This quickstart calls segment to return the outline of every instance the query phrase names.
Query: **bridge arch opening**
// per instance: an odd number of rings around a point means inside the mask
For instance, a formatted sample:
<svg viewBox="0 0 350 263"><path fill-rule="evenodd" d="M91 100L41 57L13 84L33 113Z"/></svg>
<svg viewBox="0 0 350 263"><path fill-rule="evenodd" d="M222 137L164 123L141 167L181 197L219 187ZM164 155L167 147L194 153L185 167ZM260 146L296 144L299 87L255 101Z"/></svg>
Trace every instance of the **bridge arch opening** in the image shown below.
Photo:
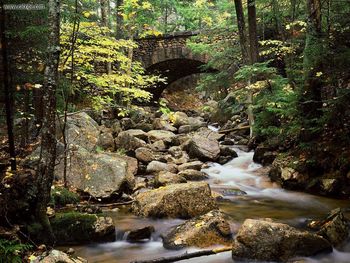
<svg viewBox="0 0 350 263"><path fill-rule="evenodd" d="M151 74L156 74L166 78L167 79L166 83L159 83L156 87L149 90L153 95L154 100L158 100L163 92L164 90L168 88L170 84L174 83L176 81L188 76L196 74L203 73L213 72L213 70L205 70L203 67L206 63L202 61L193 59L183 58L177 59L171 59L162 61L154 64L150 66L146 69L146 73Z"/></svg>

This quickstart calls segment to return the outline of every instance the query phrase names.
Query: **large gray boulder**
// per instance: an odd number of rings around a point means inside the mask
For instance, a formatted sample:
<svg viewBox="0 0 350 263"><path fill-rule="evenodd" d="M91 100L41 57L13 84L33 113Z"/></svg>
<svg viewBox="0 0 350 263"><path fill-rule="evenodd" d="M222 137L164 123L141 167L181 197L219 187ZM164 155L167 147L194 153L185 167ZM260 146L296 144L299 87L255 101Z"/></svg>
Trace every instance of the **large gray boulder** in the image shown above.
<svg viewBox="0 0 350 263"><path fill-rule="evenodd" d="M204 214L218 207L211 195L211 191L209 185L206 183L201 182L197 183L191 182L192 183L178 184L174 184L153 190L141 193L135 196L135 200L132 206L132 210L136 215L140 216L158 218L162 218L166 217L171 218L190 218Z"/></svg>
<svg viewBox="0 0 350 263"><path fill-rule="evenodd" d="M232 249L232 256L234 260L239 259L263 261L270 261L285 262L291 258L299 256L306 257L315 255L322 252L332 252L332 245L325 239L319 235L304 231L301 231L288 225L280 223L275 223L270 221L247 219L244 222L235 238Z"/></svg>
<svg viewBox="0 0 350 263"><path fill-rule="evenodd" d="M116 194L133 189L135 182L134 176L137 171L137 160L133 158L119 155L115 153L93 153L81 147L74 147L69 152L69 159L67 169L67 178L68 184L78 189L87 193L95 198L109 198L113 195ZM55 169L55 174L56 178L63 180L64 166L62 160Z"/></svg>
<svg viewBox="0 0 350 263"><path fill-rule="evenodd" d="M197 158L202 161L214 161L219 158L220 152L219 144L217 141L208 139L208 138L203 137L195 136L185 145L185 149L188 153L191 158Z"/></svg>
<svg viewBox="0 0 350 263"><path fill-rule="evenodd" d="M83 112L75 113L68 116L66 125L65 134L69 144L77 145L86 149L90 151L95 150L98 143L100 133L99 126L96 121L93 120L87 113ZM63 139L62 133L58 128L57 135L57 139Z"/></svg>
<svg viewBox="0 0 350 263"><path fill-rule="evenodd" d="M163 240L163 246L168 249L180 249L186 247L198 247L203 248L212 246L217 245L231 245L232 241L232 233L227 218L223 213L218 210L214 210L209 212L204 215L191 219L185 222L180 225L173 227L170 232L162 236Z"/></svg>

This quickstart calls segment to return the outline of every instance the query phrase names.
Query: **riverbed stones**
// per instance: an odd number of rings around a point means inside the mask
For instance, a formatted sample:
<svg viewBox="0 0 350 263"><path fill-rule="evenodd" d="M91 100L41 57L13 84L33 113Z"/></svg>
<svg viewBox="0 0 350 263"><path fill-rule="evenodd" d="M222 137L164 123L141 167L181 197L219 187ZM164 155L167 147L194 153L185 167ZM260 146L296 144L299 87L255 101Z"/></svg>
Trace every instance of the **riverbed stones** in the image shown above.
<svg viewBox="0 0 350 263"><path fill-rule="evenodd" d="M194 135L200 137L206 138L210 140L217 141L218 141L224 138L226 136L223 134L221 134L210 129L206 127L201 127L196 131Z"/></svg>
<svg viewBox="0 0 350 263"><path fill-rule="evenodd" d="M178 170L180 171L192 169L190 170L199 170L197 171L201 170L202 166L203 166L203 162L199 161L194 161L186 163L185 163L181 165L178 166Z"/></svg>
<svg viewBox="0 0 350 263"><path fill-rule="evenodd" d="M191 169L188 169L181 171L177 174L185 178L186 180L191 181L200 181L208 179L210 177L205 173L197 170Z"/></svg>
<svg viewBox="0 0 350 263"><path fill-rule="evenodd" d="M238 155L236 151L231 147L230 146L226 146L220 145L220 155L225 157L234 158L238 157Z"/></svg>
<svg viewBox="0 0 350 263"><path fill-rule="evenodd" d="M135 200L132 206L132 211L139 216L157 218L182 218L186 219L205 214L206 213L217 208L217 205L211 195L211 191L209 185L203 182L191 182L183 184L176 184L170 185L138 194L135 198Z"/></svg>
<svg viewBox="0 0 350 263"><path fill-rule="evenodd" d="M75 147L69 151L69 160L67 170L67 178L68 184L84 192L97 199L102 198L109 198L114 195L118 195L125 191L131 191L134 187L135 181L134 176L137 171L137 160L133 158L119 155L116 153L93 153L81 147ZM60 162L55 168L55 177L63 180L64 168L63 162Z"/></svg>
<svg viewBox="0 0 350 263"><path fill-rule="evenodd" d="M195 136L186 144L185 149L188 153L191 158L197 158L202 161L214 161L219 157L220 153L219 143L217 141L211 140L207 138L196 136Z"/></svg>
<svg viewBox="0 0 350 263"><path fill-rule="evenodd" d="M186 113L182 112L178 112L180 111L173 113L174 126L178 128L181 126L186 125L190 124L189 123L189 118Z"/></svg>
<svg viewBox="0 0 350 263"><path fill-rule="evenodd" d="M120 132L115 140L116 148L119 149L123 149L127 151L134 151L138 148L147 146L146 145L146 142L132 135L132 133L130 133L127 131L124 131Z"/></svg>
<svg viewBox="0 0 350 263"><path fill-rule="evenodd" d="M271 261L284 262L296 256L312 256L322 252L332 252L332 245L325 239L319 235L304 231L301 231L288 225L280 223L276 223L269 220L260 220L246 219L236 235L232 250L232 256L234 260L239 259L263 261Z"/></svg>
<svg viewBox="0 0 350 263"><path fill-rule="evenodd" d="M173 227L170 232L162 236L163 242L163 246L168 249L180 249L186 247L196 247L203 248L212 246L217 245L223 245L227 246L232 244L232 233L229 224L227 220L227 216L218 210L214 210L209 212L204 215L191 219L185 222L180 225Z"/></svg>
<svg viewBox="0 0 350 263"><path fill-rule="evenodd" d="M177 128L176 128L172 125L166 120L161 118L156 118L153 122L153 129L158 130L163 130L172 132L176 132L177 130Z"/></svg>
<svg viewBox="0 0 350 263"><path fill-rule="evenodd" d="M148 163L156 159L156 155L154 151L152 149L144 147L141 147L135 150L135 157L140 161L146 163Z"/></svg>
<svg viewBox="0 0 350 263"><path fill-rule="evenodd" d="M184 183L188 182L187 181L182 175L169 172L161 172L155 177L154 182L155 186L158 187L173 184Z"/></svg>
<svg viewBox="0 0 350 263"><path fill-rule="evenodd" d="M150 240L152 235L155 231L155 228L152 226L147 226L139 229L131 230L128 234L126 240L131 243L142 242L146 240Z"/></svg>
<svg viewBox="0 0 350 263"><path fill-rule="evenodd" d="M152 161L147 165L147 169L145 170L149 173L153 173L166 172L171 172L176 173L177 171L177 166L173 164L164 163L159 161Z"/></svg>
<svg viewBox="0 0 350 263"><path fill-rule="evenodd" d="M175 136L176 138L176 136L173 132L164 130L152 130L147 133L151 142L153 142L161 140L167 143L170 143Z"/></svg>
<svg viewBox="0 0 350 263"><path fill-rule="evenodd" d="M43 252L41 255L37 256L33 263L60 263L64 262L65 263L88 263L88 261L87 260L80 257L74 257L68 254L58 250L54 249L52 250Z"/></svg>

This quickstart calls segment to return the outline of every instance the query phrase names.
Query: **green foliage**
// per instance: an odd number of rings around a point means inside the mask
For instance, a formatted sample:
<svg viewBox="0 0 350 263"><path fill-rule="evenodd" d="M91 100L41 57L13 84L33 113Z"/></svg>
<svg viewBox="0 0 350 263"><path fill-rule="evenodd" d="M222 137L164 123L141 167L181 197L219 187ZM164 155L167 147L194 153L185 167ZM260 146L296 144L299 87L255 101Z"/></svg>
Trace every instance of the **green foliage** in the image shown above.
<svg viewBox="0 0 350 263"><path fill-rule="evenodd" d="M55 187L55 188L51 190L51 199L49 203L50 207L51 206L57 207L56 206L60 207L64 206L68 204L74 204L78 203L80 199L79 197L76 193L72 192L67 189L63 187Z"/></svg>
<svg viewBox="0 0 350 263"><path fill-rule="evenodd" d="M151 101L151 94L143 89L154 86L159 81L164 80L157 76L144 75L144 70L139 62L132 61L129 57L124 54L124 49L135 48L136 44L129 40L116 40L110 36L110 30L99 26L93 22L81 22L75 49L74 63L75 67L74 80L74 93L84 94L91 101L93 108L99 110L105 107L120 105L128 105L135 101ZM62 63L60 68L63 74L70 79L71 65L71 55L70 57L72 24L67 23L62 25L62 31L61 42L62 48L61 59ZM111 63L112 67L110 74L105 73L107 63Z"/></svg>
<svg viewBox="0 0 350 263"><path fill-rule="evenodd" d="M23 253L31 249L32 246L27 244L22 244L15 241L0 239L0 263L21 263L22 261L22 257Z"/></svg>

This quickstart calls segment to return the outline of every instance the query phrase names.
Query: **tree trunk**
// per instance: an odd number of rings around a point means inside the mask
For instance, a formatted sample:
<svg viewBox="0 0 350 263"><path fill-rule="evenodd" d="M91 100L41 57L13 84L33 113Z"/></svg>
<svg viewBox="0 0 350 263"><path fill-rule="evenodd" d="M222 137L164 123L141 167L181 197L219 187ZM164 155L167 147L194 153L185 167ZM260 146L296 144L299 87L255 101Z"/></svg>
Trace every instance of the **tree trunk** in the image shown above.
<svg viewBox="0 0 350 263"><path fill-rule="evenodd" d="M116 38L119 39L123 39L124 37L123 20L122 12L123 0L116 0L116 11L117 9L116 18Z"/></svg>
<svg viewBox="0 0 350 263"><path fill-rule="evenodd" d="M322 72L323 48L322 38L321 17L321 4L320 0L307 0L308 22L306 44L304 50L304 62L303 60L305 82L303 95L302 96L302 111L305 115L307 119L317 118L320 114L321 100L321 93L322 81L317 72Z"/></svg>
<svg viewBox="0 0 350 263"><path fill-rule="evenodd" d="M108 0L100 0L101 16L101 25L105 27L108 27Z"/></svg>
<svg viewBox="0 0 350 263"><path fill-rule="evenodd" d="M9 77L8 63L7 50L7 44L5 32L5 14L4 5L2 1L0 6L1 10L0 33L1 43L2 67L2 78L3 82L2 84L4 89L6 114L7 128L8 139L11 169L12 171L16 171L16 162L15 145L13 129L13 117L12 88L10 84Z"/></svg>
<svg viewBox="0 0 350 263"><path fill-rule="evenodd" d="M257 63L259 59L258 46L257 26L256 19L256 11L255 0L248 0L248 15L249 37L249 47L250 47L249 51L250 63L252 64ZM250 138L252 138L254 134L253 133L253 128L255 121L253 110L253 92L249 91L246 103L247 105L247 112L250 128ZM250 86L251 82L255 82L257 80L251 79L248 84Z"/></svg>
<svg viewBox="0 0 350 263"><path fill-rule="evenodd" d="M55 136L56 130L55 120L56 112L56 90L58 83L58 70L60 50L59 42L60 10L60 0L49 0L49 10L48 17L49 31L48 44L47 61L45 70L45 74L43 104L44 109L43 124L41 132L41 148L40 157L37 169L38 190L36 208L36 216L38 221L42 226L47 236L43 238L49 245L53 245L55 238L48 218L46 212L48 203L50 199L50 192L54 177L54 171L56 155L56 140Z"/></svg>
<svg viewBox="0 0 350 263"><path fill-rule="evenodd" d="M247 40L245 23L244 14L242 3L242 0L235 0L235 6L237 19L237 23L238 27L240 44L243 62L244 64L248 64L249 60L248 51L248 45Z"/></svg>
<svg viewBox="0 0 350 263"><path fill-rule="evenodd" d="M253 64L257 62L259 57L258 52L258 41L257 30L256 15L256 11L255 0L248 0L248 21L249 29L250 59L250 63Z"/></svg>

